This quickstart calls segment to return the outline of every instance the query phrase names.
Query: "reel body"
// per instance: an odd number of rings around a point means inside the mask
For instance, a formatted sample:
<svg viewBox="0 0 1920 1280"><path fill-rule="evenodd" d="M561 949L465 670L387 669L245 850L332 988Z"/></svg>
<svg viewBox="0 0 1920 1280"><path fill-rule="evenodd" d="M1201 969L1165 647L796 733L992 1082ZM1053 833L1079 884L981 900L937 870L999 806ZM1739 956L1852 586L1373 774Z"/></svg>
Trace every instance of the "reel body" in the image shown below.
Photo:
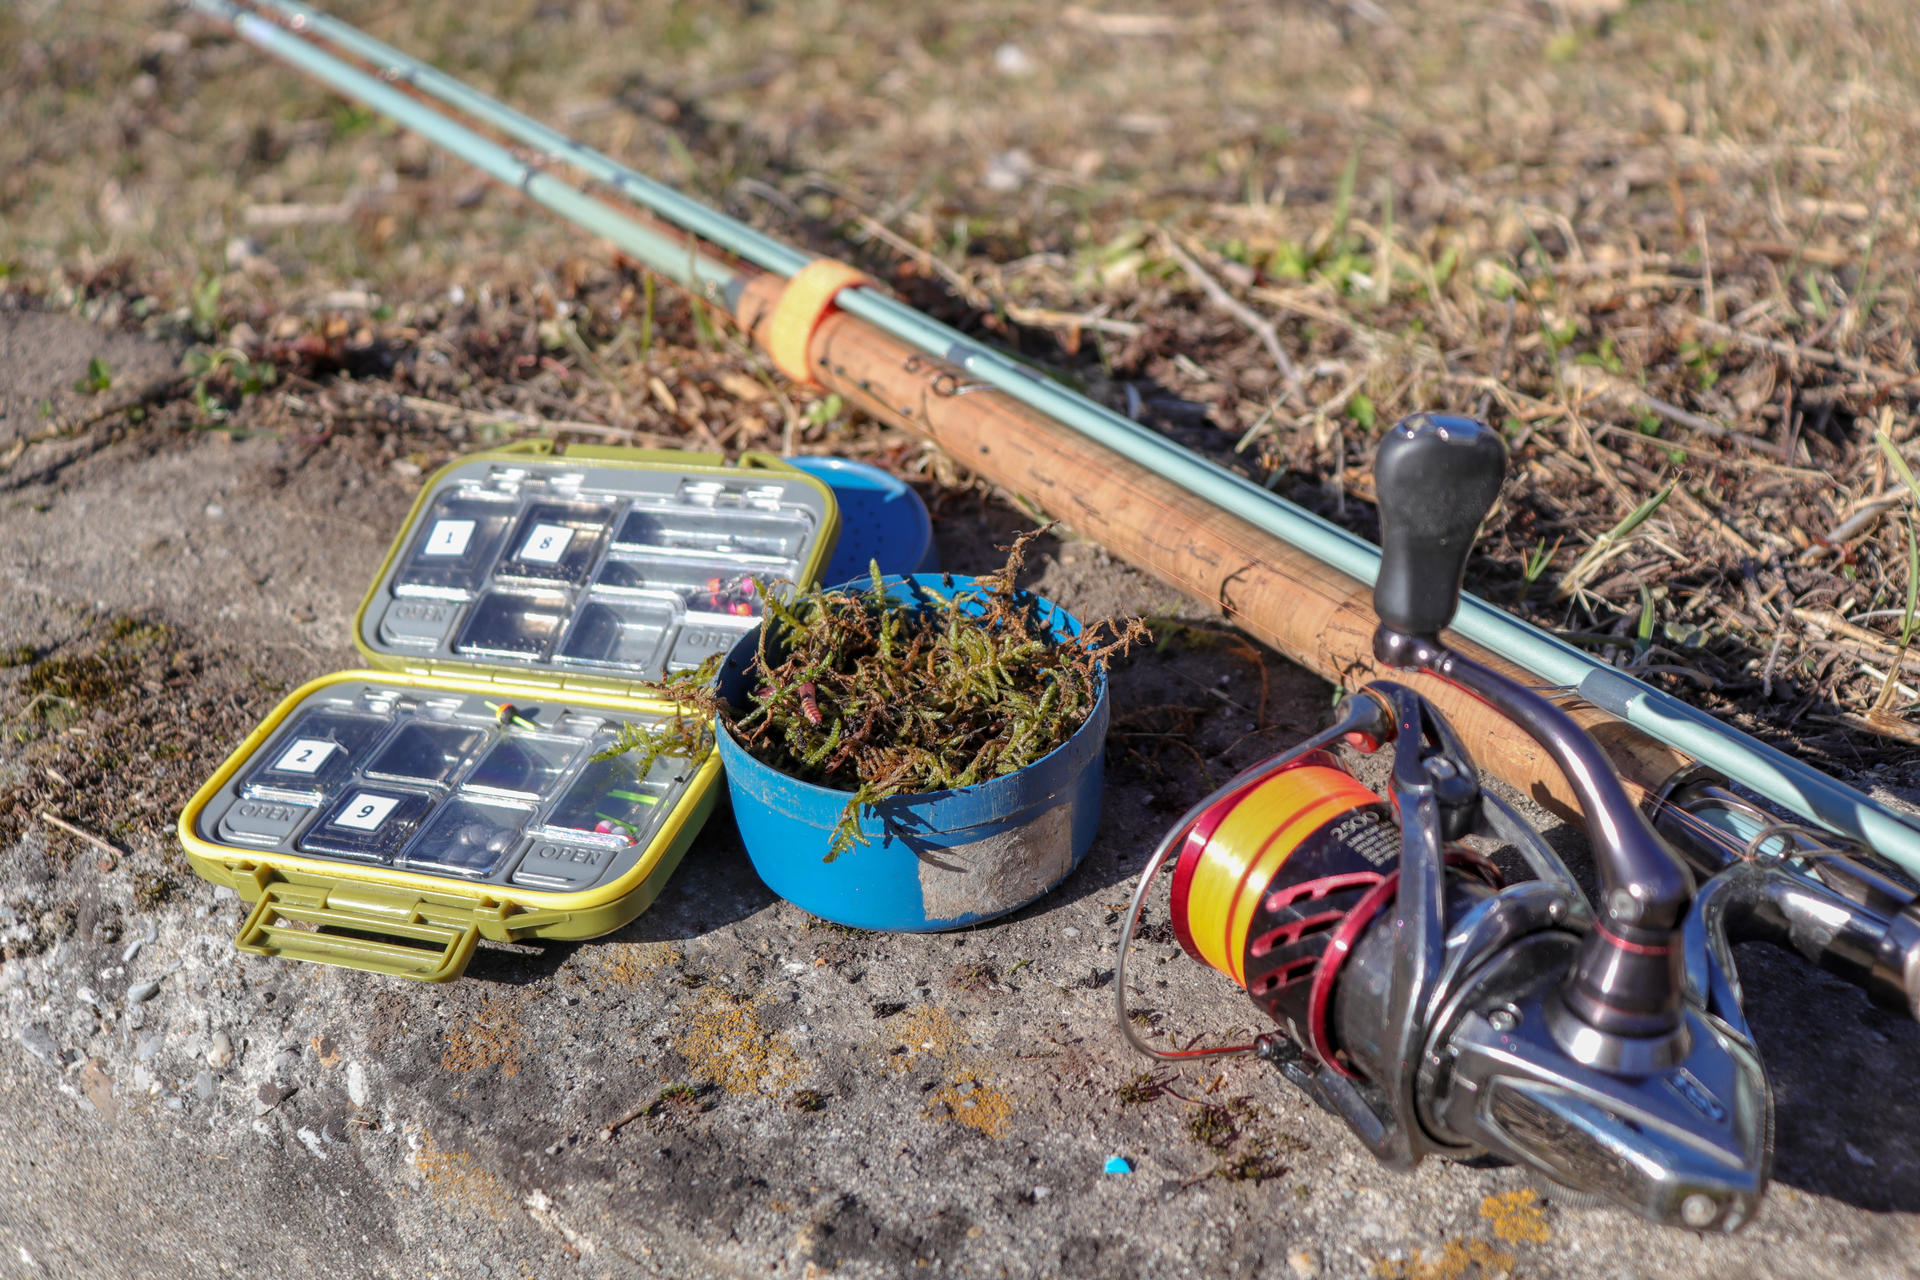
<svg viewBox="0 0 1920 1280"><path fill-rule="evenodd" d="M1765 1189L1771 1154L1770 1097L1748 1034L1693 1002L1680 1007L1677 1032L1609 1047L1571 1012L1561 992L1595 923L1581 888L1550 848L1511 808L1480 788L1476 771L1437 712L1409 688L1381 681L1347 700L1334 729L1232 781L1185 817L1162 845L1173 861L1172 924L1187 953L1232 978L1282 1029L1257 1041L1253 1049L1349 1126L1383 1162L1405 1170L1432 1153L1461 1159L1487 1154L1530 1167L1547 1180L1661 1221L1703 1230L1733 1230L1751 1218ZM1323 747L1342 735L1393 743L1395 770L1386 799L1360 785ZM1460 842L1471 835L1515 847L1536 877L1508 886L1492 863Z"/></svg>

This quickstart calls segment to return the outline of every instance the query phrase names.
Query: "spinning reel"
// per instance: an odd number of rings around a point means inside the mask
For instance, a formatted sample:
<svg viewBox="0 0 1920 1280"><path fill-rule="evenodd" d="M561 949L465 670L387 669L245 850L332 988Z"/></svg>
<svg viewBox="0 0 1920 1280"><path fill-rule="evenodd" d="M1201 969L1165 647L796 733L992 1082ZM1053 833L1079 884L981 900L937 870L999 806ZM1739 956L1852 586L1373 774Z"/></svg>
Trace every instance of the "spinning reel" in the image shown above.
<svg viewBox="0 0 1920 1280"><path fill-rule="evenodd" d="M1771 1095L1741 1007L1731 944L1757 938L1791 947L1913 1015L1920 1007L1920 912L1913 891L1809 829L1777 822L1712 776L1694 776L1643 814L1596 743L1546 696L1443 646L1438 634L1455 614L1469 546L1502 485L1507 453L1499 437L1475 420L1421 415L1398 424L1380 445L1375 473L1383 534L1375 653L1384 666L1426 672L1466 691L1536 742L1567 777L1584 813L1599 885L1595 907L1557 855L1512 807L1481 785L1474 764L1439 711L1407 686L1378 680L1341 702L1334 725L1291 751L1246 770L1186 813L1148 861L1122 930L1115 983L1122 1031L1138 1050L1165 1060L1254 1051L1344 1122L1384 1164L1408 1170L1429 1154L1465 1159L1489 1154L1658 1222L1704 1231L1733 1231L1753 1217L1770 1175ZM1171 1051L1146 1044L1128 1019L1125 959L1152 879L1171 858L1173 930L1187 952L1236 980L1281 1029L1235 1048ZM1343 739L1365 751L1391 746L1391 779L1384 800L1349 775L1327 748ZM1482 835L1516 850L1535 878L1506 885L1495 865L1459 842Z"/></svg>

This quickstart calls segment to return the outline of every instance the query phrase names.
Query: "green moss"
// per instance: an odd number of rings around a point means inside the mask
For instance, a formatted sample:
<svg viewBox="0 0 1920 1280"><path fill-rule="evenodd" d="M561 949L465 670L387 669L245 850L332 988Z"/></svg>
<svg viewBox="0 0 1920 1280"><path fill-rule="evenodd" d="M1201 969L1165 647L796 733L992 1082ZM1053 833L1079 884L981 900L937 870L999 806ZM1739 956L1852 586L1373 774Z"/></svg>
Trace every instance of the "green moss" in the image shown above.
<svg viewBox="0 0 1920 1280"><path fill-rule="evenodd" d="M1239 1133L1233 1110L1227 1105L1203 1104L1188 1118L1189 1133L1193 1140L1213 1150L1224 1151L1232 1146Z"/></svg>
<svg viewBox="0 0 1920 1280"><path fill-rule="evenodd" d="M1150 1070L1140 1072L1118 1088L1115 1093L1123 1105L1132 1106L1142 1105L1164 1095L1167 1079Z"/></svg>
<svg viewBox="0 0 1920 1280"><path fill-rule="evenodd" d="M867 841L859 826L861 810L891 796L970 786L1023 769L1067 741L1097 703L1102 660L1147 637L1138 619L1095 622L1064 641L1041 614L1037 598L1015 587L1027 547L1044 528L1017 536L1003 568L966 586L921 587L921 599L897 600L886 590L876 562L867 589L822 589L787 602L769 592L748 707L724 706L708 687L709 672L666 687L669 696L692 712L693 727L678 719L664 728L631 727L608 754L634 752L643 770L663 751L691 754L703 748L716 715L751 755L790 776L850 794L834 833L827 860Z"/></svg>
<svg viewBox="0 0 1920 1280"><path fill-rule="evenodd" d="M101 705L113 699L138 680L143 652L168 636L167 628L120 616L109 625L106 639L95 649L79 654L51 656L32 663L20 687L26 697L62 700L82 709ZM35 651L23 646L5 656L32 658Z"/></svg>
<svg viewBox="0 0 1920 1280"><path fill-rule="evenodd" d="M143 911L152 911L177 896L180 886L176 879L164 873L138 867L133 874L132 900L135 906Z"/></svg>

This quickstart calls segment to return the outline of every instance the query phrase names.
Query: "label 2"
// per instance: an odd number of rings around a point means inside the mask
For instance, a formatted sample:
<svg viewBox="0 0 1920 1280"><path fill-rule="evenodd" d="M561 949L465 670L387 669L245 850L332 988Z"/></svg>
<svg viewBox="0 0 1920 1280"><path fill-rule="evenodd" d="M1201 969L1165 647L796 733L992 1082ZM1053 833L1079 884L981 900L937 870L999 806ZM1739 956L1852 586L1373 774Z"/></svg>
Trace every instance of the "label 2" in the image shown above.
<svg viewBox="0 0 1920 1280"><path fill-rule="evenodd" d="M557 564L566 550L575 532L570 527L541 523L533 526L525 543L519 553L519 558L530 563Z"/></svg>
<svg viewBox="0 0 1920 1280"><path fill-rule="evenodd" d="M466 552L476 527L476 522L472 520L444 519L436 522L421 552L422 556L439 557L449 557L462 555Z"/></svg>
<svg viewBox="0 0 1920 1280"><path fill-rule="evenodd" d="M399 802L398 798L362 792L354 795L342 808L336 817L332 819L331 825L366 831L378 830Z"/></svg>
<svg viewBox="0 0 1920 1280"><path fill-rule="evenodd" d="M328 740L296 739L283 753L273 767L279 771L313 775L320 769L337 748L337 744Z"/></svg>

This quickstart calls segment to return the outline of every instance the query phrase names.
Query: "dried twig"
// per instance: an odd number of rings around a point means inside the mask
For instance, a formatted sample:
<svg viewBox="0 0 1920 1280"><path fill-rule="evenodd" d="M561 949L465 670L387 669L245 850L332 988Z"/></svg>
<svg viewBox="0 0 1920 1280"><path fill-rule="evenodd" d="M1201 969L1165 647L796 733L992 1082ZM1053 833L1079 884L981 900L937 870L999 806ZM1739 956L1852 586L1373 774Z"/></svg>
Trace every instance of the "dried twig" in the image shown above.
<svg viewBox="0 0 1920 1280"><path fill-rule="evenodd" d="M1294 393L1304 401L1304 391L1294 364L1282 345L1275 325L1232 296L1193 256L1179 246L1170 235L1163 233L1160 238L1164 249L1199 286L1213 304L1226 312L1259 338L1272 358L1282 377Z"/></svg>
<svg viewBox="0 0 1920 1280"><path fill-rule="evenodd" d="M122 858L129 856L121 848L67 821L50 811L44 810L39 815L42 821L95 847L103 852Z"/></svg>
<svg viewBox="0 0 1920 1280"><path fill-rule="evenodd" d="M1729 325L1697 317L1689 317L1691 323L1718 336L1793 360L1803 360L1813 363L1846 370L1881 382L1904 385L1920 380L1920 375L1900 372L1862 360L1817 348L1793 344L1782 340L1763 337Z"/></svg>

